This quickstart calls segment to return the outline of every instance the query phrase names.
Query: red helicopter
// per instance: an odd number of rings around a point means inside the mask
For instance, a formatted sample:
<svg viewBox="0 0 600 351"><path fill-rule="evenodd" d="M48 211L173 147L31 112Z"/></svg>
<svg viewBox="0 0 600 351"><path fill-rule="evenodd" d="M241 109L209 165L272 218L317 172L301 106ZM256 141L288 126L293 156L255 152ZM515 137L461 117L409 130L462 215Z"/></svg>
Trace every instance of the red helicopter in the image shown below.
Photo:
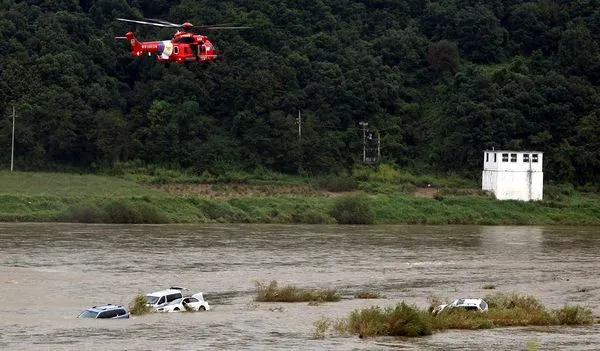
<svg viewBox="0 0 600 351"><path fill-rule="evenodd" d="M142 42L138 41L133 32L127 32L125 36L115 37L115 39L127 40L131 46L131 52L132 56L140 56L145 53L152 54L156 54L157 60L161 62L190 63L208 63L222 59L222 56L217 52L207 36L192 33L192 29L211 30L242 29L247 29L252 27L237 27L226 24L207 25L195 26L188 22L181 24L177 24L157 19L135 20L119 18L116 20L160 27L168 27L179 28L170 40L146 42Z"/></svg>

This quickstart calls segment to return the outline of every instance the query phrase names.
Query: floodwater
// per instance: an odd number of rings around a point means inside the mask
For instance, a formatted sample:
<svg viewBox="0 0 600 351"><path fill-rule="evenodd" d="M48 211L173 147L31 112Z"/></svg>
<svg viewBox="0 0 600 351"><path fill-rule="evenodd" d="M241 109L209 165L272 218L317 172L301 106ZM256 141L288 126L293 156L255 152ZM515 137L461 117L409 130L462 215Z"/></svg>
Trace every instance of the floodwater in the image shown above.
<svg viewBox="0 0 600 351"><path fill-rule="evenodd" d="M258 225L102 225L0 223L0 350L193 350L204 349L235 350L522 350L535 341L538 350L600 350L600 326L569 327L501 328L489 330L440 332L428 337L411 339L391 338L361 339L355 336L340 337L330 333L323 339L313 339L314 322L324 317L345 317L354 309L378 305L386 308L404 300L427 308L429 295L449 299L463 297L477 297L496 292L513 292L533 295L550 309L576 303L591 308L596 316L600 315L600 227L424 226L306 226ZM124 320L80 320L75 316L86 307L105 303L128 304L136 294L164 289L171 285L187 286L191 292L203 291L213 310L199 313L152 314ZM280 285L294 284L299 287L337 289L346 296L342 301L311 306L306 303L257 303L253 301L256 281L267 283L276 279ZM383 293L386 298L371 300L353 299L353 293L368 289ZM485 284L496 285L496 290L483 290Z"/></svg>

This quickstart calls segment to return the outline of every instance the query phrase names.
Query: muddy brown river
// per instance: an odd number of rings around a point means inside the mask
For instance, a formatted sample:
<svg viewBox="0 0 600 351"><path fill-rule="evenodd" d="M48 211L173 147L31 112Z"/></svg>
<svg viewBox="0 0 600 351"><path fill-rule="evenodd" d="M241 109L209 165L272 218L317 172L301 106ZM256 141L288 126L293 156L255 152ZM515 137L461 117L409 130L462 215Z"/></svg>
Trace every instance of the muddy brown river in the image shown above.
<svg viewBox="0 0 600 351"><path fill-rule="evenodd" d="M0 349L13 350L329 350L523 350L535 341L538 350L600 350L600 326L505 328L487 330L438 332L428 337L411 339L391 338L362 339L329 334L323 339L313 339L314 322L324 317L346 317L353 309L373 306L393 306L403 300L427 308L429 295L449 300L461 297L478 297L497 292L513 292L533 295L549 308L559 308L566 304L580 304L592 309L595 316L600 316L600 227L417 226L147 225L97 225L0 223ZM86 320L75 318L86 307L106 303L127 305L136 294L165 289L172 285L183 285L192 292L203 291L213 310L199 313L152 314L123 320ZM253 301L256 281L267 283L272 280L307 288L334 288L345 294L343 301L312 306L305 303L257 303ZM354 293L366 289L380 291L386 298L371 300L354 299ZM485 284L495 285L495 290L482 289Z"/></svg>

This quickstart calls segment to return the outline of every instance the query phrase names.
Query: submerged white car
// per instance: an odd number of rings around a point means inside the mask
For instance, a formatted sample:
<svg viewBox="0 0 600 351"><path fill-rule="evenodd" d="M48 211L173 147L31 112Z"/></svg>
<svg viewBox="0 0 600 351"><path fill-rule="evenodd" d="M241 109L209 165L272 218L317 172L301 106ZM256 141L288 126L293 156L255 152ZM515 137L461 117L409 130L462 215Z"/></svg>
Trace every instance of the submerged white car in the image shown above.
<svg viewBox="0 0 600 351"><path fill-rule="evenodd" d="M211 309L208 302L203 299L203 293L198 293L191 296L179 298L170 302L170 303L164 306L157 308L155 312L165 312L198 311L206 311Z"/></svg>
<svg viewBox="0 0 600 351"><path fill-rule="evenodd" d="M486 312L488 309L488 305L483 299L475 298L462 298L455 300L449 304L445 304L437 306L432 312L433 314L437 314L444 310L456 308L481 312Z"/></svg>
<svg viewBox="0 0 600 351"><path fill-rule="evenodd" d="M146 295L146 306L153 308L158 308L166 305L174 300L179 299L183 297L182 291L186 288L176 287L172 287L165 290L153 292Z"/></svg>

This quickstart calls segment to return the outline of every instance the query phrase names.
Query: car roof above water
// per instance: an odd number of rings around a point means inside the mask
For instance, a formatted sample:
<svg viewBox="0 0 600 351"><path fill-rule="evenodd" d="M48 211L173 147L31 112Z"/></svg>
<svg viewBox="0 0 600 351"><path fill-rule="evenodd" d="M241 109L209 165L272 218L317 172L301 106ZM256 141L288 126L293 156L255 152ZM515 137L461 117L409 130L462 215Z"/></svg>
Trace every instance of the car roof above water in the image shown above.
<svg viewBox="0 0 600 351"><path fill-rule="evenodd" d="M177 293L182 294L182 289L177 289L171 288L169 289L163 290L150 293L146 294L148 296L155 296L160 297L166 295L173 294Z"/></svg>
<svg viewBox="0 0 600 351"><path fill-rule="evenodd" d="M484 300L477 298L460 298L462 299L458 299L452 302L451 305L466 306L477 306Z"/></svg>
<svg viewBox="0 0 600 351"><path fill-rule="evenodd" d="M109 310L118 309L125 309L124 307L120 305L106 304L104 305L100 305L91 307L87 309L88 311L95 312L101 312Z"/></svg>

